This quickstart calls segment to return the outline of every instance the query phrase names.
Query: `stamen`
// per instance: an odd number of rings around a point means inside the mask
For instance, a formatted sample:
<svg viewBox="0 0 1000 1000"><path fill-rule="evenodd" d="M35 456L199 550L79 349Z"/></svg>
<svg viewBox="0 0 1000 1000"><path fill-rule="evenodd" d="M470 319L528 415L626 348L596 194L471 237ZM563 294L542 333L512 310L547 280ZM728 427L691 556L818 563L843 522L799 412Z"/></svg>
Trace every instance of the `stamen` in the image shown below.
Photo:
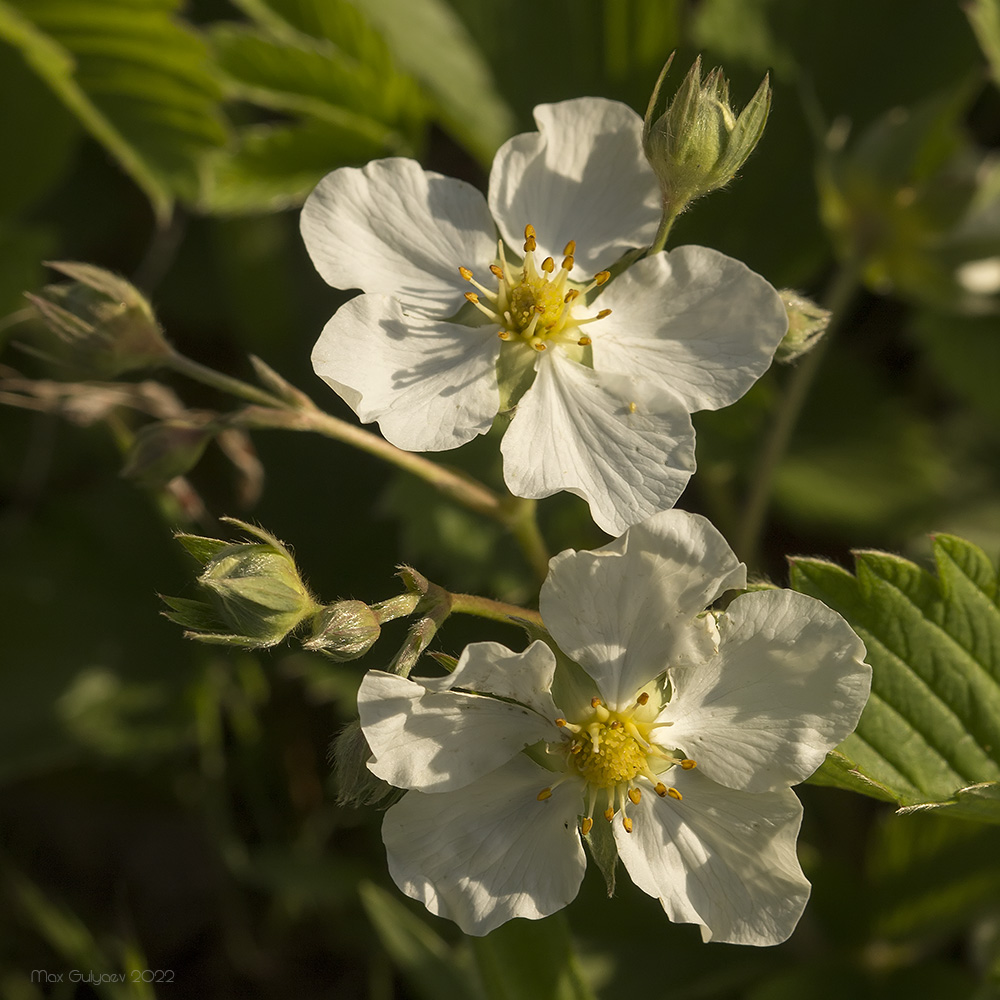
<svg viewBox="0 0 1000 1000"><path fill-rule="evenodd" d="M602 310L597 314L596 319L601 319L605 318L610 315L613 311L609 308L607 308Z"/></svg>
<svg viewBox="0 0 1000 1000"><path fill-rule="evenodd" d="M655 786L654 791L661 797L666 797L668 790L666 786L662 782L658 782Z"/></svg>
<svg viewBox="0 0 1000 1000"><path fill-rule="evenodd" d="M524 242L523 248L525 253L529 253L535 251L537 248L537 243L535 238L531 237Z"/></svg>
<svg viewBox="0 0 1000 1000"><path fill-rule="evenodd" d="M591 707L596 708L603 703L598 696L594 696L591 700Z"/></svg>
<svg viewBox="0 0 1000 1000"><path fill-rule="evenodd" d="M623 815L622 819L622 823L624 828L627 833L631 834L633 829L633 824L632 819L628 817Z"/></svg>
<svg viewBox="0 0 1000 1000"><path fill-rule="evenodd" d="M637 699L637 705L643 706L648 703L649 697L648 692L642 692Z"/></svg>
<svg viewBox="0 0 1000 1000"><path fill-rule="evenodd" d="M468 268L463 266L459 266L459 271L461 276L467 281L471 281L473 277L473 272Z"/></svg>
<svg viewBox="0 0 1000 1000"><path fill-rule="evenodd" d="M613 819L614 815L614 810L612 806L609 806L605 811L604 815L606 820L610 823Z"/></svg>
<svg viewBox="0 0 1000 1000"><path fill-rule="evenodd" d="M554 271L555 267L554 259L550 256L545 258L541 265L541 269L546 273L550 274Z"/></svg>
<svg viewBox="0 0 1000 1000"><path fill-rule="evenodd" d="M495 264L491 264L489 269L494 276L499 280L503 280L504 276L504 273L500 266L494 263Z"/></svg>
<svg viewBox="0 0 1000 1000"><path fill-rule="evenodd" d="M680 761L680 766L685 770L690 770L698 766L697 765L696 761L687 758Z"/></svg>
<svg viewBox="0 0 1000 1000"><path fill-rule="evenodd" d="M610 279L611 275L610 271L604 270L594 275L593 281L595 285L600 286L607 282Z"/></svg>
<svg viewBox="0 0 1000 1000"><path fill-rule="evenodd" d="M536 797L537 801L543 801L551 797L552 793L552 787L546 787L540 791Z"/></svg>
<svg viewBox="0 0 1000 1000"><path fill-rule="evenodd" d="M575 289L570 289L566 294L564 298L564 303L568 304L578 298L580 294L579 290Z"/></svg>
<svg viewBox="0 0 1000 1000"><path fill-rule="evenodd" d="M574 240L570 240L566 245L563 252L565 256L572 256L575 252L576 248L576 244Z"/></svg>
<svg viewBox="0 0 1000 1000"><path fill-rule="evenodd" d="M683 797L681 793L675 788L672 787L667 789L667 795L676 800L681 801Z"/></svg>
<svg viewBox="0 0 1000 1000"><path fill-rule="evenodd" d="M581 833L585 836L589 833L593 826L593 818L589 816L583 819L581 825Z"/></svg>
<svg viewBox="0 0 1000 1000"><path fill-rule="evenodd" d="M628 794L629 799L631 800L633 804L638 805L641 799L641 790L633 787L629 789Z"/></svg>
<svg viewBox="0 0 1000 1000"><path fill-rule="evenodd" d="M536 231L532 224L528 224L525 226L524 235L525 239L531 239L536 237Z"/></svg>
<svg viewBox="0 0 1000 1000"><path fill-rule="evenodd" d="M555 721L555 725L561 728L565 728L577 735L583 731L580 725L568 722L565 718L557 718Z"/></svg>
<svg viewBox="0 0 1000 1000"><path fill-rule="evenodd" d="M562 269L568 272L572 270L574 266L575 260L574 256L572 254L565 256L565 257L562 263Z"/></svg>
<svg viewBox="0 0 1000 1000"><path fill-rule="evenodd" d="M478 295L473 292L467 292L464 296L468 301L474 304L478 304L479 300Z"/></svg>
<svg viewBox="0 0 1000 1000"><path fill-rule="evenodd" d="M587 336L582 336L577 342L579 346L588 346L592 344L591 338Z"/></svg>
<svg viewBox="0 0 1000 1000"><path fill-rule="evenodd" d="M628 402L628 410L630 414L636 413L637 409L637 404L633 401Z"/></svg>

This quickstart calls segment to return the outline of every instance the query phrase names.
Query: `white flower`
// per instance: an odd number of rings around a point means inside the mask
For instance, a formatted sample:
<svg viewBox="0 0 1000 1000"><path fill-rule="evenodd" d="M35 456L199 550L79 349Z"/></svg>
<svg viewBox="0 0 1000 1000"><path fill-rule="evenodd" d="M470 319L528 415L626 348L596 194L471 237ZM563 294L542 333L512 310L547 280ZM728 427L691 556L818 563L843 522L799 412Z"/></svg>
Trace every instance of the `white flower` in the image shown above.
<svg viewBox="0 0 1000 1000"><path fill-rule="evenodd" d="M701 924L703 939L755 945L778 944L794 930L811 888L798 865L795 846L803 810L789 786L806 779L855 727L870 688L864 645L841 617L814 599L789 591L758 591L738 596L722 614L702 612L723 591L745 586L745 569L708 520L679 510L656 514L601 550L563 553L553 559L541 596L542 618L564 657L539 640L518 654L492 642L467 647L453 673L445 678L412 680L372 670L358 692L361 723L374 756L368 766L377 776L409 792L385 814L383 829L390 871L399 888L471 934L482 935L512 917L542 918L575 898L586 867L581 835L609 821L620 858L635 884L661 902L671 920Z"/></svg>
<svg viewBox="0 0 1000 1000"><path fill-rule="evenodd" d="M711 249L688 246L642 259L606 285L609 268L627 249L649 245L661 217L658 182L641 149L642 119L619 102L588 98L535 108L538 131L517 136L501 147L492 166L488 199L463 182L425 171L413 160L393 158L331 172L310 196L302 213L302 233L316 269L332 285L366 292L342 306L325 328L313 352L313 366L365 422L377 421L386 439L409 451L438 451L457 447L489 429L499 410L517 406L502 443L505 481L514 494L535 499L566 489L587 499L597 525L613 534L676 501L694 470L694 434L689 413L732 404L766 370L788 324L774 288L744 265Z"/></svg>

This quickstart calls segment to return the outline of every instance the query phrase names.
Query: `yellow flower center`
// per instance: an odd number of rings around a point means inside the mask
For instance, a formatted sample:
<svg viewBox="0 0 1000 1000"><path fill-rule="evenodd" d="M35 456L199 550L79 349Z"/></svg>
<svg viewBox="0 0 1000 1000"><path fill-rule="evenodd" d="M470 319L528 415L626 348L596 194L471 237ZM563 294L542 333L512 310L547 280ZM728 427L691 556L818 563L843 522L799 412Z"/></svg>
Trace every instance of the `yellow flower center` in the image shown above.
<svg viewBox="0 0 1000 1000"><path fill-rule="evenodd" d="M502 241L499 245L498 261L489 268L497 283L496 292L478 282L469 268L459 267L461 275L480 291L466 293L466 299L499 326L498 336L504 341L526 344L538 351L545 351L550 341L588 346L592 340L579 328L610 315L611 309L602 310L595 316L581 317L575 316L575 305L580 297L609 280L611 272L599 271L590 283L581 288L568 281L574 266L575 241L571 241L566 245L562 262L557 271L554 258L548 256L539 264L536 260L537 241L534 226L525 227L524 260L520 269L507 266Z"/></svg>
<svg viewBox="0 0 1000 1000"><path fill-rule="evenodd" d="M676 765L687 771L697 765L694 760L668 752L650 739L653 731L664 723L657 723L655 705L648 708L649 692L644 690L629 708L623 711L610 710L596 697L591 700L592 713L576 723L560 718L555 722L570 735L561 748L567 755L568 773L577 772L586 782L586 812L580 826L583 834L589 833L593 825L593 811L602 793L608 803L603 815L610 822L618 812L626 832L632 833L633 821L627 814L628 803L639 805L643 787L651 787L660 796L680 801L683 795L675 788L666 786L659 776ZM543 790L538 797L541 802L551 796L551 787Z"/></svg>

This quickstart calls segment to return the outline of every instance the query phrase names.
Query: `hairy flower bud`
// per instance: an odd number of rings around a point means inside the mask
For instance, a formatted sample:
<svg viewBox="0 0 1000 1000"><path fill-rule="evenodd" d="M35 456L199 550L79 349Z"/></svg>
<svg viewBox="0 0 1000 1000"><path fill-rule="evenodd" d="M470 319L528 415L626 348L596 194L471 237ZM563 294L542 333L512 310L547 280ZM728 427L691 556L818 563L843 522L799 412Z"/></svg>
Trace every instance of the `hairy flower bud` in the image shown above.
<svg viewBox="0 0 1000 1000"><path fill-rule="evenodd" d="M365 654L377 641L381 631L379 621L372 608L360 601L354 600L337 601L326 607L314 618L312 638L302 644L305 648L317 651L337 661L355 660Z"/></svg>
<svg viewBox="0 0 1000 1000"><path fill-rule="evenodd" d="M308 591L288 550L273 536L259 528L233 519L226 519L260 540L233 543L181 534L177 538L205 567L197 582L208 591L209 602L164 597L171 610L165 616L189 629L187 636L201 641L257 648L273 646L282 640L306 618L316 614L320 608Z"/></svg>
<svg viewBox="0 0 1000 1000"><path fill-rule="evenodd" d="M719 68L714 69L702 80L700 55L696 60L667 107L661 93L673 56L660 74L648 107L643 128L643 144L646 155L659 180L663 196L665 216L676 217L694 200L727 184L745 162L762 135L770 108L770 87L767 76L747 106L737 117L729 103L729 83Z"/></svg>
<svg viewBox="0 0 1000 1000"><path fill-rule="evenodd" d="M27 295L52 337L43 347L43 351L71 370L71 375L89 378L113 378L130 371L156 366L171 353L150 305L141 293L128 281L96 266L75 262L56 262L48 265L71 279L69 283L48 285L37 295Z"/></svg>
<svg viewBox="0 0 1000 1000"><path fill-rule="evenodd" d="M831 313L806 297L790 289L782 289L779 294L785 306L789 322L788 331L778 347L775 357L778 362L787 363L793 361L813 349L824 335L830 322Z"/></svg>

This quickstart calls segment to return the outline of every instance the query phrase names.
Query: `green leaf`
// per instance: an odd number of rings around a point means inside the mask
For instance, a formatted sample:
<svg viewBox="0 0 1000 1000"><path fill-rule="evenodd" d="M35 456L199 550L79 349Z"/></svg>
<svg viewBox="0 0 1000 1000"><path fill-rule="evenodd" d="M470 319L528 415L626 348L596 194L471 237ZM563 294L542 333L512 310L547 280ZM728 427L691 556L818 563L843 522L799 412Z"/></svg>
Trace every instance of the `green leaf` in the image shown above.
<svg viewBox="0 0 1000 1000"><path fill-rule="evenodd" d="M454 953L445 941L395 897L369 882L363 882L359 887L361 902L391 960L417 995L425 1000L441 1000L448 997L457 1000L479 1000L483 995L473 976L457 962Z"/></svg>
<svg viewBox="0 0 1000 1000"><path fill-rule="evenodd" d="M565 918L561 913L536 921L512 920L483 937L472 939L472 947L489 1000L590 1000L594 997L581 972Z"/></svg>
<svg viewBox="0 0 1000 1000"><path fill-rule="evenodd" d="M994 82L1000 85L1000 0L970 0L964 7L980 46L988 61Z"/></svg>
<svg viewBox="0 0 1000 1000"><path fill-rule="evenodd" d="M1000 609L997 602L997 568L980 549L955 536L941 535L933 539L937 576L900 557L882 552L856 551L856 575L819 559L792 559L792 586L840 612L864 640L873 670L872 695L856 730L816 775L820 783L833 784L894 801L907 812L935 810L963 818L1000 823Z"/></svg>
<svg viewBox="0 0 1000 1000"><path fill-rule="evenodd" d="M432 98L445 126L485 164L490 162L495 151L515 130L514 114L497 90L486 60L460 20L444 0L366 0L361 6L368 20L382 32L397 61L423 84Z"/></svg>
<svg viewBox="0 0 1000 1000"><path fill-rule="evenodd" d="M168 215L177 195L193 200L198 188L199 159L207 150L224 142L226 134L218 112L219 88L209 68L204 47L197 35L172 17L179 0L30 0L0 0L0 37L18 49L29 67L46 83L93 137L102 144L147 195L160 219Z"/></svg>

